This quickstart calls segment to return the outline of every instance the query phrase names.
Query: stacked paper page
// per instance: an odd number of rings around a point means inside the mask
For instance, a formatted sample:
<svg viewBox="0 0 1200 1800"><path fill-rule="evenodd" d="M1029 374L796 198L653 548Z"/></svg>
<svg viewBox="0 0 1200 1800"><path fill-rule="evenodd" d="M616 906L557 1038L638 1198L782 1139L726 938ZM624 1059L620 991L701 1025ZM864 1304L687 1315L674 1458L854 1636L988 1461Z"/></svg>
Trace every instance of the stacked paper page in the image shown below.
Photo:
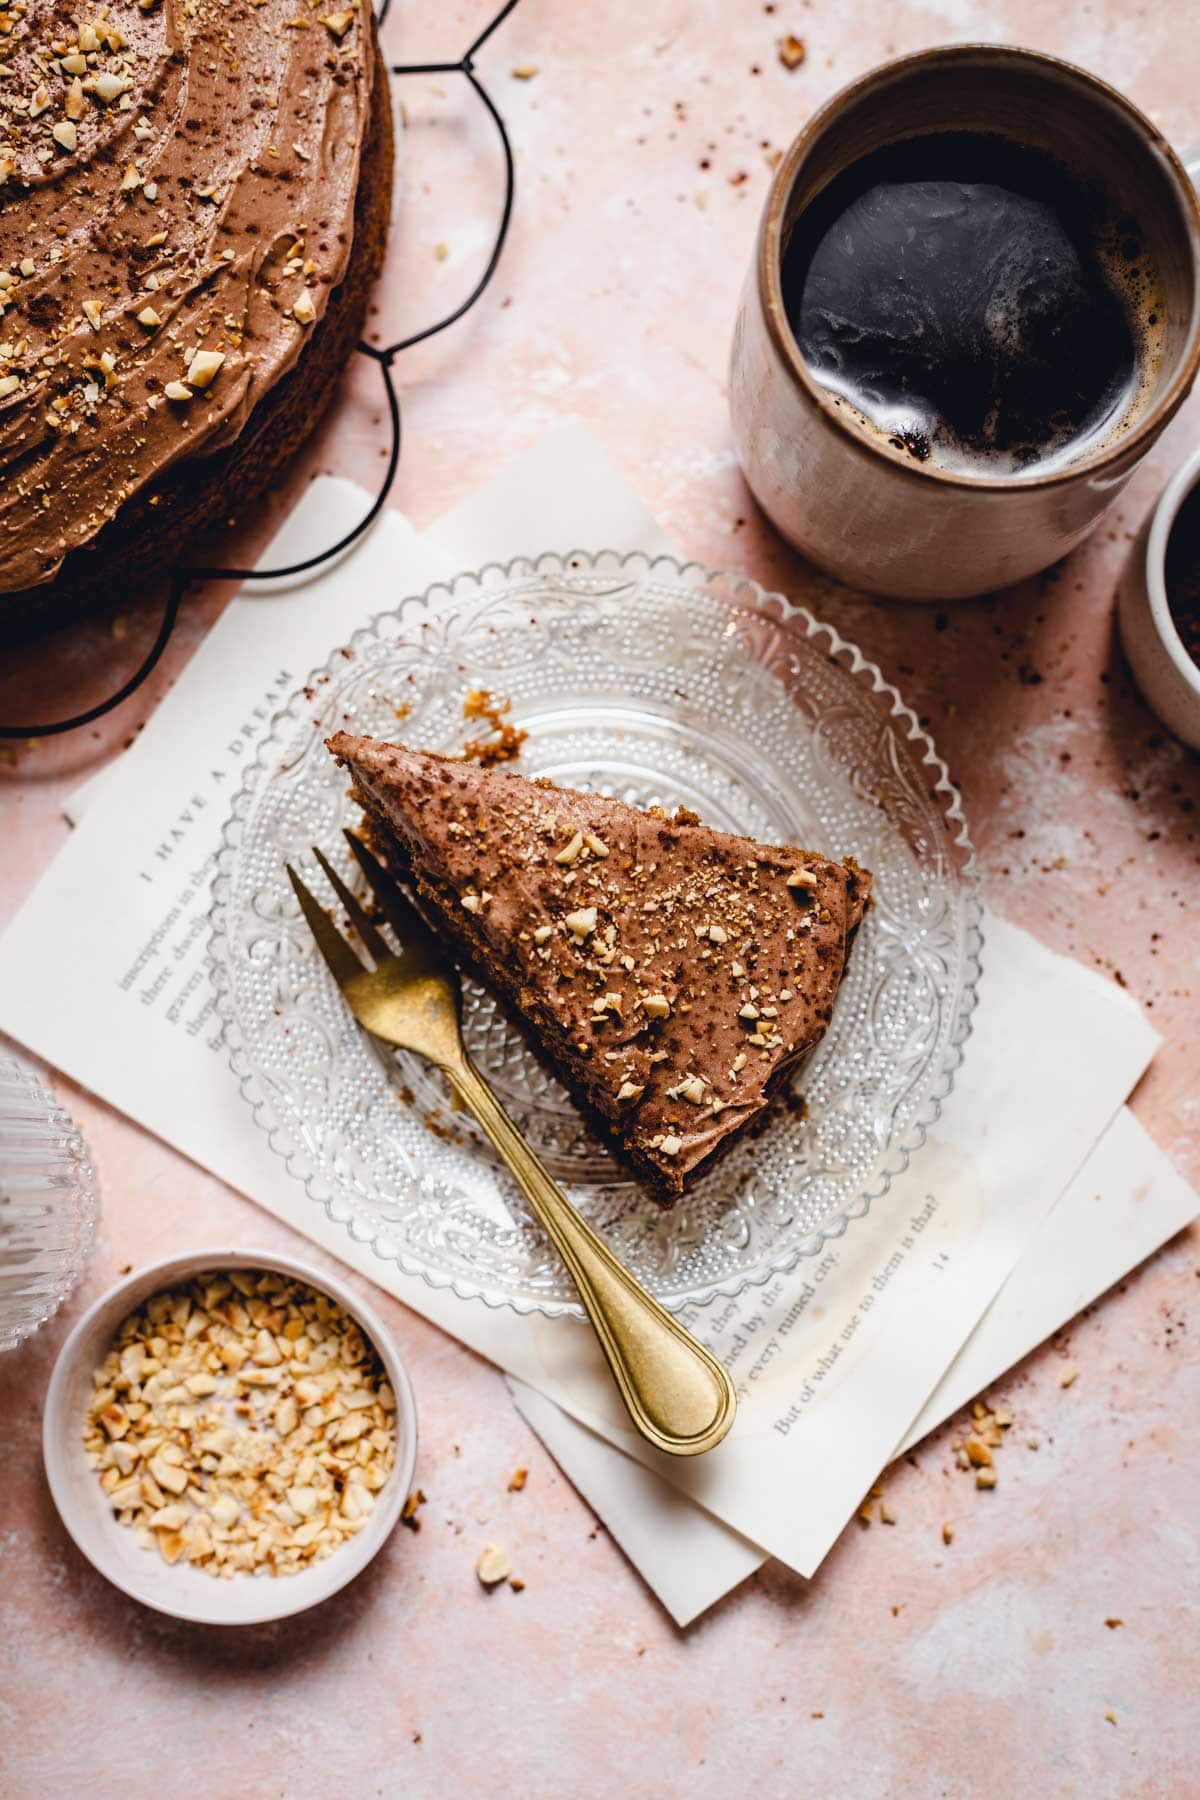
<svg viewBox="0 0 1200 1800"><path fill-rule="evenodd" d="M654 552L669 546L584 432L567 426L426 535L392 515L345 561L299 589L234 601L130 751L76 800L78 829L0 945L0 1027L528 1384L518 1402L677 1618L691 1618L770 1552L809 1573L905 1433L926 1429L1182 1224L1196 1202L1128 1116L1106 1130L1154 1049L1155 1039L1126 995L996 919L986 922L985 981L964 1071L928 1146L864 1221L822 1255L762 1288L695 1312L689 1321L728 1361L742 1394L739 1421L725 1446L693 1464L654 1459L626 1428L587 1328L571 1320L526 1319L458 1299L384 1265L309 1200L259 1135L224 1059L207 982L204 929L213 858L240 769L276 707L367 616L462 568L542 550L550 520L560 547L589 542ZM352 524L366 499L347 483L318 482L268 561ZM1095 1235L1095 1256L1049 1267L1030 1247L1096 1197L1123 1229ZM60 995L29 978L43 947L68 936L78 950ZM1124 1201L1137 1188L1147 1197L1134 1218Z"/></svg>

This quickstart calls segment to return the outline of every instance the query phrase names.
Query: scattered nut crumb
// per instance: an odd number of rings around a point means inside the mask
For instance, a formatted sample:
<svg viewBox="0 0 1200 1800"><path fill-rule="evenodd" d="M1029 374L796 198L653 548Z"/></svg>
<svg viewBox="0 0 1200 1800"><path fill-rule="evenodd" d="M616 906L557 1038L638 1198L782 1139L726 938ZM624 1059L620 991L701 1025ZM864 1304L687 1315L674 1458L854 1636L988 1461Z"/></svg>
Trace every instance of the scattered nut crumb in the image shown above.
<svg viewBox="0 0 1200 1800"><path fill-rule="evenodd" d="M793 70L805 61L807 53L805 42L790 32L779 41L778 48L779 60L786 69Z"/></svg>
<svg viewBox="0 0 1200 1800"><path fill-rule="evenodd" d="M512 724L508 716L511 712L511 699L495 698L488 689L475 689L468 693L463 704L463 719L483 719L491 728L495 737L469 740L463 747L462 756L485 767L516 759L528 733Z"/></svg>
<svg viewBox="0 0 1200 1800"><path fill-rule="evenodd" d="M1059 1386L1064 1389L1070 1387L1078 1377L1079 1371L1077 1365L1069 1364L1061 1373L1059 1379Z"/></svg>
<svg viewBox="0 0 1200 1800"><path fill-rule="evenodd" d="M1105 1618L1104 1623L1108 1629L1113 1630L1123 1626L1123 1619L1116 1617Z"/></svg>
<svg viewBox="0 0 1200 1800"><path fill-rule="evenodd" d="M529 1472L525 1466L519 1466L512 1472L507 1485L507 1492L519 1492L525 1488Z"/></svg>
<svg viewBox="0 0 1200 1800"><path fill-rule="evenodd" d="M943 1543L948 1546L952 1544L954 1540L954 1528L948 1523L942 1524L941 1534Z"/></svg>
<svg viewBox="0 0 1200 1800"><path fill-rule="evenodd" d="M490 1588L505 1580L510 1574L511 1566L506 1552L498 1546L488 1543L481 1551L476 1562L476 1575L482 1586Z"/></svg>
<svg viewBox="0 0 1200 1800"><path fill-rule="evenodd" d="M420 1531L422 1525L417 1515L420 1507L426 1503L426 1496L422 1490L418 1488L409 1493L405 1501L400 1516L400 1522L415 1533Z"/></svg>
<svg viewBox="0 0 1200 1800"><path fill-rule="evenodd" d="M538 66L530 64L521 64L513 67L511 72L513 77L519 80L526 81L533 79L538 74Z"/></svg>
<svg viewBox="0 0 1200 1800"><path fill-rule="evenodd" d="M994 1468L984 1466L976 1469L975 1484L977 1488L996 1488L998 1476Z"/></svg>

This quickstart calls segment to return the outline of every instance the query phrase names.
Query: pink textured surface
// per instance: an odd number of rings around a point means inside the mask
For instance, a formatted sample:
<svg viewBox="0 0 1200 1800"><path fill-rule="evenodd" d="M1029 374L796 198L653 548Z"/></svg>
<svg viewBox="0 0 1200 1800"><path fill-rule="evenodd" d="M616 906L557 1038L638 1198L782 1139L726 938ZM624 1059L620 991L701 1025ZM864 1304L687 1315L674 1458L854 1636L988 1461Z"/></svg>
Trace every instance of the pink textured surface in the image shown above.
<svg viewBox="0 0 1200 1800"><path fill-rule="evenodd" d="M285 1229L60 1080L103 1177L105 1223L86 1285L60 1320L0 1365L0 1783L15 1800L51 1793L151 1796L191 1782L252 1797L334 1793L723 1794L746 1779L825 1794L1194 1794L1199 1669L1183 1618L1200 1571L1195 1528L1199 1378L1192 1340L1200 1246L1187 1233L1066 1334L1080 1379L1060 1389L1062 1343L1033 1356L1003 1389L1019 1416L990 1495L953 1470L947 1429L886 1479L895 1527L853 1525L810 1587L772 1566L685 1636L674 1629L513 1412L497 1374L395 1303L380 1299L410 1359L422 1417L423 1530L402 1532L357 1586L307 1619L238 1636L174 1625L127 1602L90 1571L62 1536L40 1473L37 1422L51 1361L74 1315L126 1265L204 1239L283 1244ZM1200 436L1194 400L1093 541L1050 577L956 611L870 603L814 575L757 518L730 453L724 386L729 327L769 171L766 158L835 87L889 54L979 33L1068 54L1125 88L1178 144L1196 135L1195 72L1184 0L1065 9L1037 0L874 9L661 0L569 6L527 0L480 60L510 120L518 156L519 208L496 288L470 321L401 363L407 444L395 501L423 525L569 410L584 416L687 554L780 585L862 644L928 719L964 791L991 903L1054 946L1125 981L1167 1038L1135 1108L1192 1181L1200 1181L1196 966L1199 767L1162 733L1130 687L1112 638L1112 606L1140 525L1168 473ZM498 173L489 129L455 76L406 82L405 193L377 323L387 337L454 303L490 233ZM62 842L61 796L136 730L223 603L215 591L191 602L159 678L96 731L19 750L0 766L0 917L9 915ZM113 583L116 615L0 668L0 717L70 709L100 696L154 630L154 611ZM372 481L381 464L378 378L364 366L348 376L342 403L271 517L326 469ZM484 4L410 4L388 28L389 49L409 60L456 55L487 15ZM478 1545L504 1542L527 1590L483 1595L471 1572ZM787 29L808 40L808 61L789 75L773 47ZM531 1468L524 1493L505 1492L514 1464ZM269 528L246 520L248 551Z"/></svg>

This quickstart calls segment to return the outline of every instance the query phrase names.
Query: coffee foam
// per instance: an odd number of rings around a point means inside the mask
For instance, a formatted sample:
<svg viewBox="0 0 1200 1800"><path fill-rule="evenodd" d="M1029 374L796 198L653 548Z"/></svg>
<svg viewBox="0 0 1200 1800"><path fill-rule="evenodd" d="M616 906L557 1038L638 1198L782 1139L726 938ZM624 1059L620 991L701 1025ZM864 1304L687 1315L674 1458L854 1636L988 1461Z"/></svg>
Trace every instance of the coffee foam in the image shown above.
<svg viewBox="0 0 1200 1800"><path fill-rule="evenodd" d="M1065 435L1062 444L1046 448L1033 459L1020 462L1001 452L962 451L951 441L933 446L930 461L956 475L1036 480L1063 470L1109 446L1134 429L1144 415L1156 389L1162 364L1166 313L1159 278L1148 267L1142 244L1132 259L1124 253L1118 229L1109 226L1093 248L1105 278L1121 306L1134 341L1135 358L1130 378L1112 397L1110 406L1083 431ZM854 407L862 430L893 440L899 434Z"/></svg>

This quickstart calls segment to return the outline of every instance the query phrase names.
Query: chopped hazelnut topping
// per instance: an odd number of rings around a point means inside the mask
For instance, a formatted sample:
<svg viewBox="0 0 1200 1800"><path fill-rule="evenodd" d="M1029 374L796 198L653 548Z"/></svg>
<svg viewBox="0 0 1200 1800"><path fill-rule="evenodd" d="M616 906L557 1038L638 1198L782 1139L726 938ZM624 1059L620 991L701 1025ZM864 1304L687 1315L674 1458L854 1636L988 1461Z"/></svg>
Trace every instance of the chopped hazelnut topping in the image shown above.
<svg viewBox="0 0 1200 1800"><path fill-rule="evenodd" d="M665 1019L671 1015L671 1004L665 995L661 993L653 993L642 998L639 1003L643 1011L648 1017L656 1019Z"/></svg>
<svg viewBox="0 0 1200 1800"><path fill-rule="evenodd" d="M624 1080L617 1092L617 1100L623 1103L639 1099L644 1092L644 1085L633 1082L629 1080Z"/></svg>
<svg viewBox="0 0 1200 1800"><path fill-rule="evenodd" d="M810 890L818 888L818 880L815 874L807 868L799 867L790 871L786 877L786 884L789 888Z"/></svg>
<svg viewBox="0 0 1200 1800"><path fill-rule="evenodd" d="M301 294L294 304L292 309L293 315L299 323L305 325L310 324L316 319L316 309L311 295L306 288Z"/></svg>
<svg viewBox="0 0 1200 1800"><path fill-rule="evenodd" d="M576 831L566 846L556 854L554 860L558 865L572 866L578 859L584 848L584 840L582 832Z"/></svg>
<svg viewBox="0 0 1200 1800"><path fill-rule="evenodd" d="M105 104L110 104L128 91L132 84L128 79L106 72L96 77L90 87Z"/></svg>
<svg viewBox="0 0 1200 1800"><path fill-rule="evenodd" d="M102 302L94 299L83 300L82 306L84 314L94 330L99 331L103 314Z"/></svg>
<svg viewBox="0 0 1200 1800"><path fill-rule="evenodd" d="M480 912L481 904L480 898L477 894L469 893L461 896L461 904L462 908L474 914Z"/></svg>
<svg viewBox="0 0 1200 1800"><path fill-rule="evenodd" d="M566 916L564 923L577 942L581 942L595 932L597 923L597 909L593 906L579 909Z"/></svg>
<svg viewBox="0 0 1200 1800"><path fill-rule="evenodd" d="M671 1094L687 1100L693 1104L699 1105L704 1103L706 1086L704 1079L693 1074L688 1076L673 1089L667 1091Z"/></svg>
<svg viewBox="0 0 1200 1800"><path fill-rule="evenodd" d="M84 1451L120 1524L130 1527L143 1547L226 1578L263 1569L274 1575L290 1574L324 1557L362 1528L393 1465L395 1398L357 1324L327 1297L273 1273L238 1270L199 1277L184 1287L152 1296L122 1324L105 1361L95 1373L84 1433Z"/></svg>
<svg viewBox="0 0 1200 1800"><path fill-rule="evenodd" d="M584 839L586 846L592 855L600 859L608 858L609 848L596 834L586 833Z"/></svg>
<svg viewBox="0 0 1200 1800"><path fill-rule="evenodd" d="M75 123L69 119L55 124L52 129L52 136L62 149L73 153L77 147L77 129Z"/></svg>
<svg viewBox="0 0 1200 1800"><path fill-rule="evenodd" d="M541 945L546 943L553 935L553 928L548 925L543 925L536 928L533 933L533 939L536 944Z"/></svg>
<svg viewBox="0 0 1200 1800"><path fill-rule="evenodd" d="M221 368L225 360L224 353L200 349L195 352L187 371L186 380L193 389L203 389L208 387Z"/></svg>
<svg viewBox="0 0 1200 1800"><path fill-rule="evenodd" d="M324 24L334 38L340 40L347 33L354 21L354 14L351 10L322 15L320 23Z"/></svg>
<svg viewBox="0 0 1200 1800"><path fill-rule="evenodd" d="M759 1009L751 1002L746 1002L739 1010L738 1017L747 1022L759 1020L760 1016Z"/></svg>
<svg viewBox="0 0 1200 1800"><path fill-rule="evenodd" d="M167 399L176 402L188 402L194 397L192 390L180 381L174 380L165 384L163 391Z"/></svg>
<svg viewBox="0 0 1200 1800"><path fill-rule="evenodd" d="M709 925L707 934L710 940L719 944L725 944L728 940L728 933L720 924Z"/></svg>
<svg viewBox="0 0 1200 1800"><path fill-rule="evenodd" d="M153 307L147 306L137 313L137 322L147 329L154 330L162 325L162 318Z"/></svg>
<svg viewBox="0 0 1200 1800"><path fill-rule="evenodd" d="M676 1157L683 1147L683 1139L676 1135L665 1135L659 1147L663 1155L670 1157Z"/></svg>

